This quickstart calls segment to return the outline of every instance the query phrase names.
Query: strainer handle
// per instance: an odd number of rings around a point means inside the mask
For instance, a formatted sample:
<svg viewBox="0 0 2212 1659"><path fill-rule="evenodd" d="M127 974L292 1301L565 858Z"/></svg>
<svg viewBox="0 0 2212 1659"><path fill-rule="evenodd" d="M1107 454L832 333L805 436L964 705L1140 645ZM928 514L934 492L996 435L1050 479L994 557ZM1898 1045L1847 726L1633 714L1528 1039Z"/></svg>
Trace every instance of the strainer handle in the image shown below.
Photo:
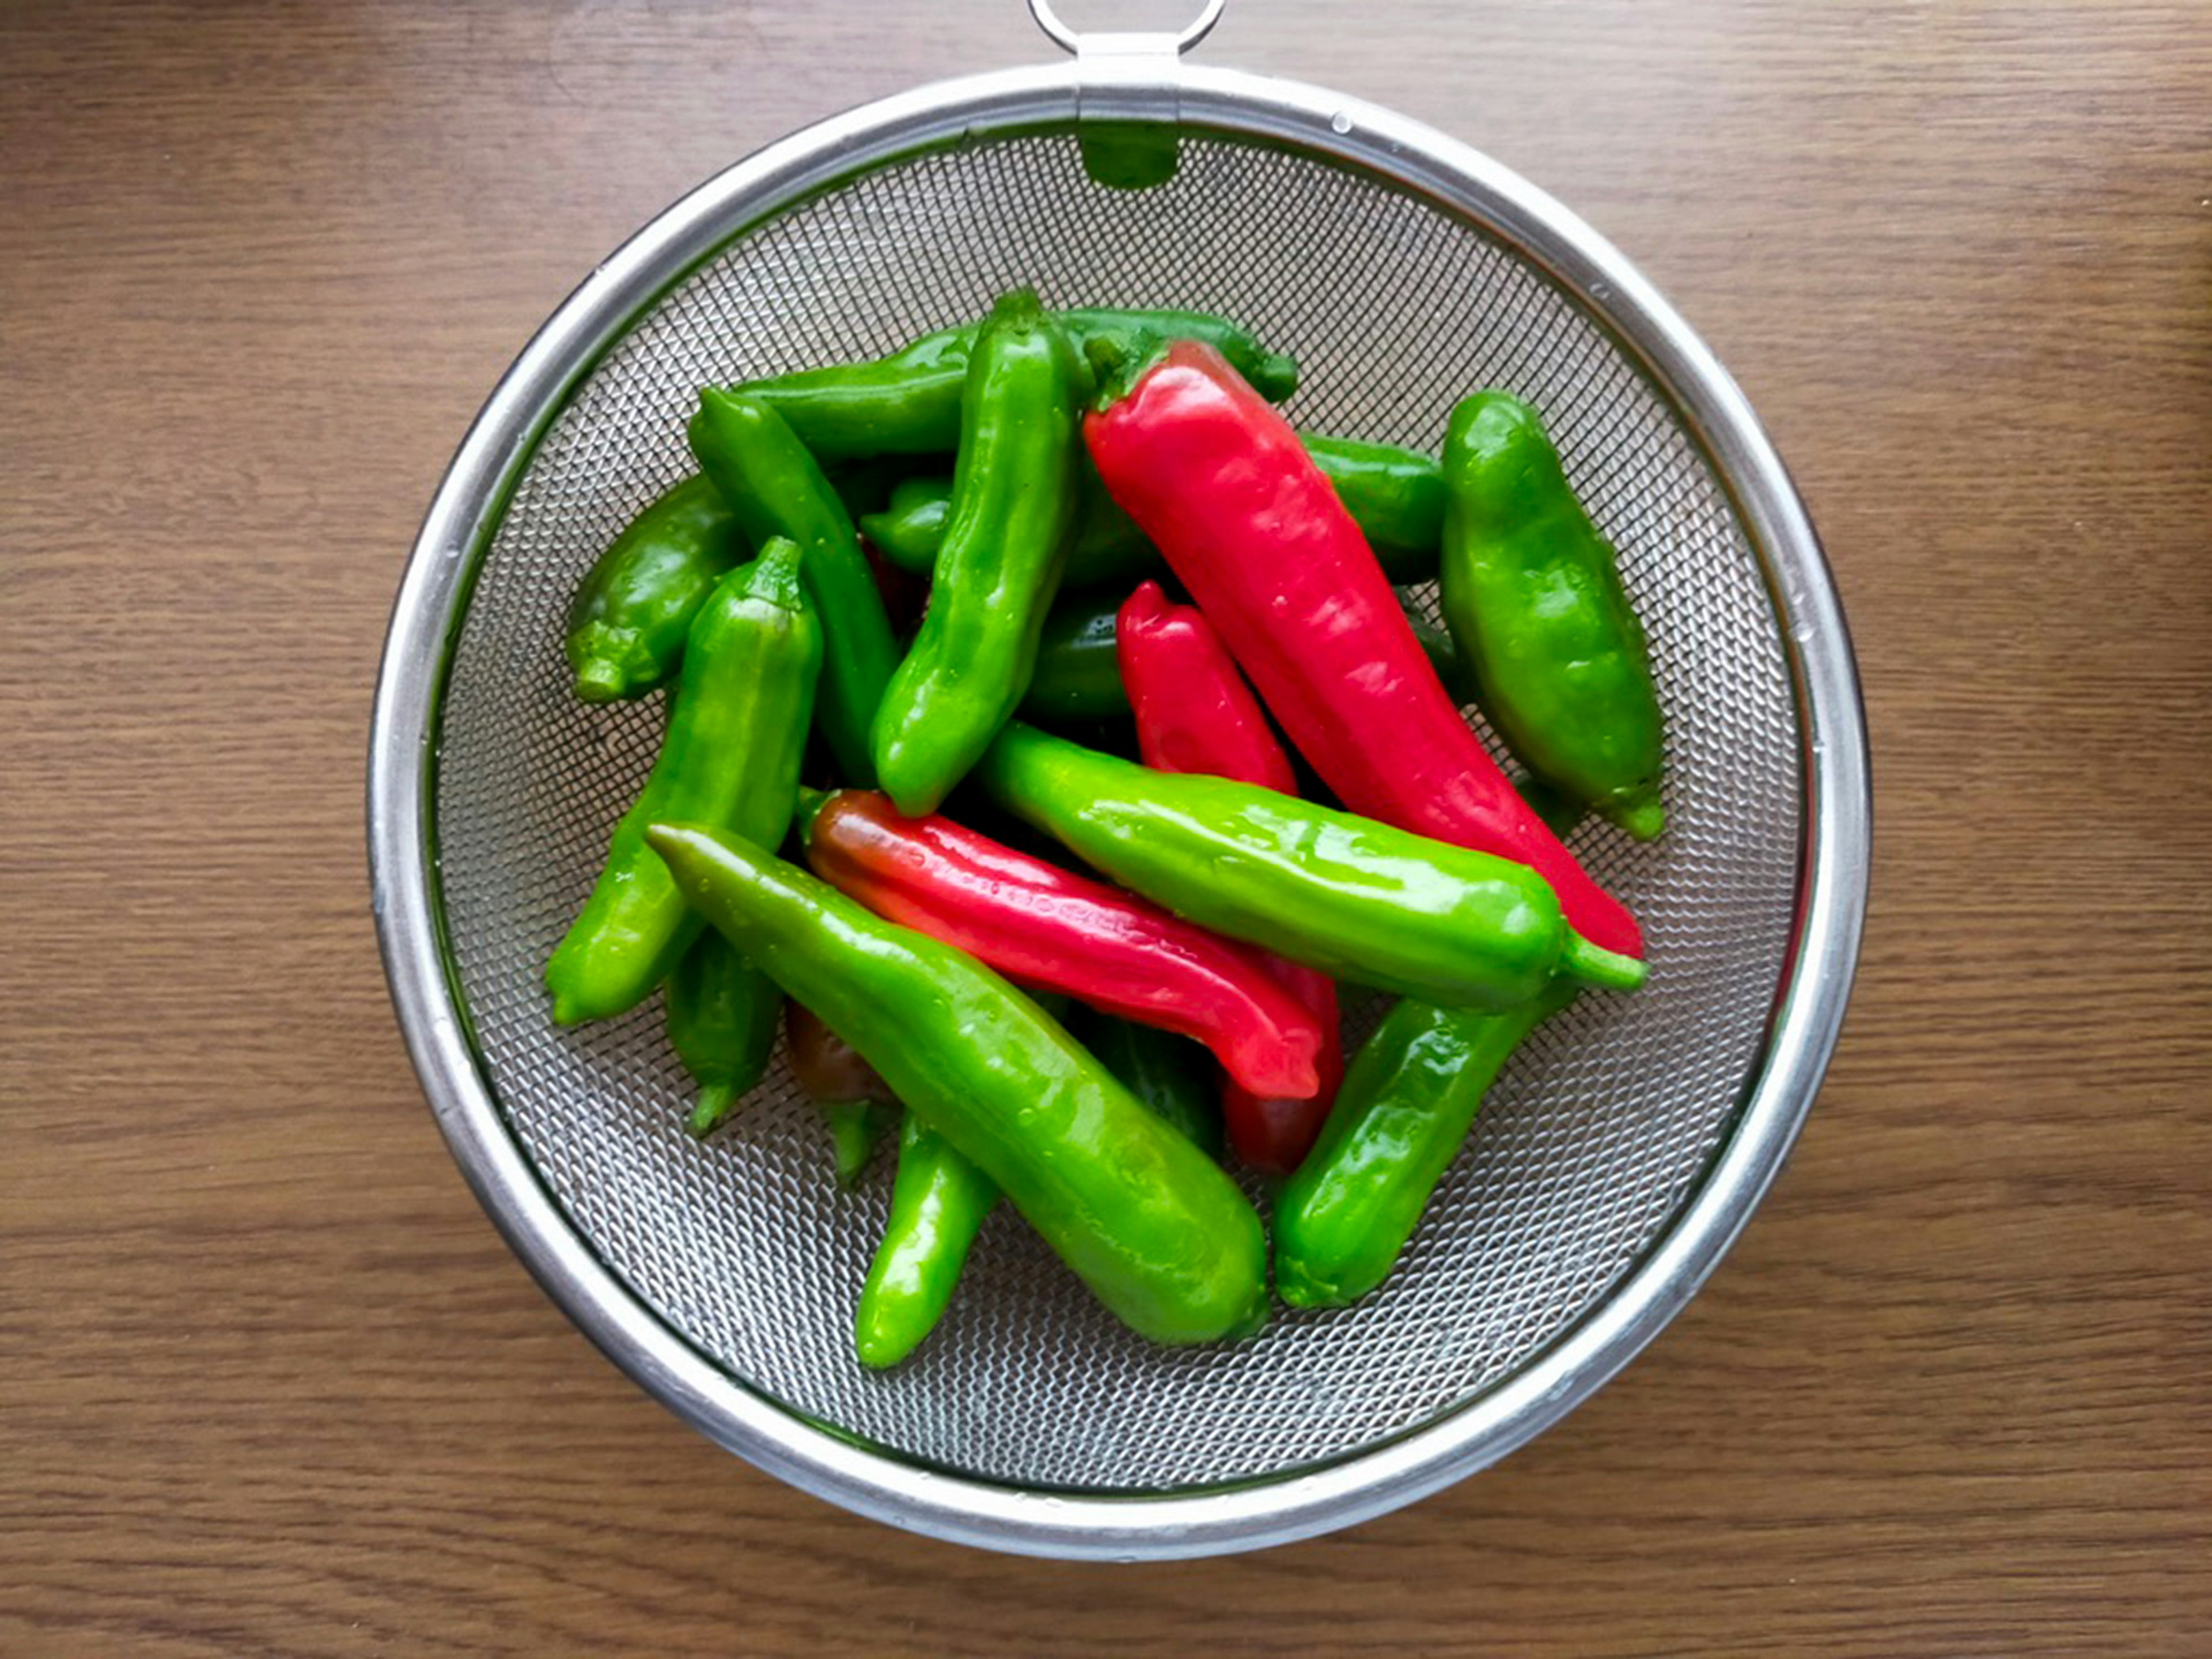
<svg viewBox="0 0 2212 1659"><path fill-rule="evenodd" d="M1168 49L1176 56L1186 53L1205 39L1218 21L1228 0L1208 0L1199 18L1175 34L1088 35L1072 29L1056 13L1049 0L1028 0L1032 16L1045 33L1064 50L1080 58L1100 50Z"/></svg>

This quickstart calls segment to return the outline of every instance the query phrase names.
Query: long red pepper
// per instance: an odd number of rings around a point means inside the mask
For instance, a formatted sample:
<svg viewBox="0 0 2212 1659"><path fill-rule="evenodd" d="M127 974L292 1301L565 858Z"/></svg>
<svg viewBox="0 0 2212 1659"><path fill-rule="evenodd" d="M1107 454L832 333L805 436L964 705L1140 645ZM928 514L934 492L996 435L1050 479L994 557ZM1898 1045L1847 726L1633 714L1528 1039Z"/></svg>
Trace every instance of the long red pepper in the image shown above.
<svg viewBox="0 0 2212 1659"><path fill-rule="evenodd" d="M1085 442L1109 493L1156 544L1299 750L1352 811L1528 865L1551 883L1572 927L1601 948L1641 957L1641 932L1626 908L1601 890L1511 787L1439 682L1362 534L1289 425L1216 352L1199 343L1177 340L1139 372L1125 396L1085 417Z"/></svg>
<svg viewBox="0 0 2212 1659"><path fill-rule="evenodd" d="M1120 608L1115 623L1117 663L1133 710L1141 757L1153 769L1207 774L1295 794L1298 787L1289 761L1218 636L1196 609L1170 604L1157 582L1142 584ZM1318 1090L1304 1097L1261 1097L1232 1080L1223 1090L1223 1117L1231 1145L1242 1161L1267 1172L1288 1174L1314 1146L1344 1073L1336 987L1326 974L1270 956L1271 970L1314 1016L1324 1040L1316 1062Z"/></svg>
<svg viewBox="0 0 2212 1659"><path fill-rule="evenodd" d="M1323 1035L1312 1013L1268 970L1267 953L1204 930L1104 883L1073 874L939 817L905 817L879 793L846 790L832 794L813 811L804 830L807 860L816 873L879 915L963 950L1026 987L1065 994L1091 1006L1194 1037L1212 1050L1231 1076L1257 1096L1296 1097L1313 1095Z"/></svg>

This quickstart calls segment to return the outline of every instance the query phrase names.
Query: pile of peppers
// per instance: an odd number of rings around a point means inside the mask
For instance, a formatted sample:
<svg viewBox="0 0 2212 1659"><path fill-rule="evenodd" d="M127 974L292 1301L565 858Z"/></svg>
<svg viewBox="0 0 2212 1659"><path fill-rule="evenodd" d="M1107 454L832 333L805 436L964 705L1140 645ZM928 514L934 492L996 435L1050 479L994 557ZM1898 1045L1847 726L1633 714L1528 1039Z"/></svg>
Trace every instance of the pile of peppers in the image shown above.
<svg viewBox="0 0 2212 1659"><path fill-rule="evenodd" d="M1633 991L1646 975L1640 929L1560 839L1587 812L1641 840L1662 833L1662 724L1645 639L1609 544L1577 501L1537 412L1505 390L1478 389L1453 409L1440 457L1294 429L1277 407L1297 388L1296 363L1223 318L1176 311L1051 310L1017 290L978 322L926 337L885 357L702 390L687 434L697 470L640 512L583 579L565 641L577 697L598 705L663 693L665 738L644 789L614 827L605 869L544 974L558 1024L621 1016L661 989L669 1046L698 1084L687 1127L704 1137L739 1112L784 1040L793 1074L823 1110L839 1184L852 1186L895 1129L897 1159L883 1243L856 1300L855 1349L871 1367L905 1360L945 1316L977 1229L1003 1198L1129 1328L1160 1343L1206 1343L1258 1332L1272 1307L1348 1304L1384 1281L1516 1045L1581 994ZM1398 999L1349 1056L1338 1001L1345 986ZM1509 780L1462 712L1471 703L1527 774ZM1417 588L1433 581L1445 626L1425 622Z"/></svg>

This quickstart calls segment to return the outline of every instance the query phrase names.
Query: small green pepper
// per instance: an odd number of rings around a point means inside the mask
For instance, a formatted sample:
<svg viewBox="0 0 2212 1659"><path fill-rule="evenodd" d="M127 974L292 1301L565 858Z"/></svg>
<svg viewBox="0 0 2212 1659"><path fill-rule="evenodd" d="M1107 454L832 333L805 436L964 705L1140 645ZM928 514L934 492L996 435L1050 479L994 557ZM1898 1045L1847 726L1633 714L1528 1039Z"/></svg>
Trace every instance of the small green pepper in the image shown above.
<svg viewBox="0 0 2212 1659"><path fill-rule="evenodd" d="M1250 785L1198 775L1155 772L1012 723L988 751L975 775L998 804L1055 838L1121 884L1191 921L1343 980L1453 1006L1502 1010L1538 996L1556 974L1613 988L1634 989L1646 976L1642 962L1596 946L1566 926L1554 890L1528 866Z"/></svg>
<svg viewBox="0 0 2212 1659"><path fill-rule="evenodd" d="M1441 575L1443 614L1474 672L1481 707L1503 740L1538 777L1644 841L1660 835L1665 820L1658 788L1662 760L1662 721L1644 632L1622 583L1614 550L1595 527L1565 479L1559 458L1533 409L1508 393L1475 392L1454 408L1443 460L1449 497Z"/></svg>
<svg viewBox="0 0 2212 1659"><path fill-rule="evenodd" d="M1042 627L1060 581L1073 519L1073 485L1080 449L1079 419L1089 379L1063 330L1025 289L1002 297L975 343L969 369L951 515L923 622L914 645L884 692L872 732L876 774L884 792L910 817L933 813L1011 715L1028 688Z"/></svg>
<svg viewBox="0 0 2212 1659"><path fill-rule="evenodd" d="M647 830L648 844L670 865L686 898L749 957L859 1050L902 1102L988 1175L1108 1309L1140 1334L1164 1343L1201 1343L1257 1331L1266 1318L1265 1245L1259 1218L1228 1177L1189 1142L1146 1109L1028 998L963 953L876 917L822 882L727 831L659 823Z"/></svg>
<svg viewBox="0 0 2212 1659"><path fill-rule="evenodd" d="M782 997L776 987L712 930L702 930L678 962L664 988L665 1031L671 1045L700 1087L700 1096L686 1122L690 1133L702 1138L718 1127L764 1076L772 1054Z"/></svg>
<svg viewBox="0 0 2212 1659"><path fill-rule="evenodd" d="M916 1114L903 1115L896 1178L885 1227L855 1310L856 1352L863 1363L878 1369L898 1364L933 1331L948 1305L972 1242L1001 1196L996 1185ZM1065 1024L1067 999L1048 994L1034 999L1048 1016Z"/></svg>
<svg viewBox="0 0 2212 1659"><path fill-rule="evenodd" d="M696 476L677 484L639 513L595 562L577 589L569 614L565 647L579 698L590 704L641 696L674 673L691 622L709 592L744 555L744 544L730 509L708 482Z"/></svg>
<svg viewBox="0 0 2212 1659"><path fill-rule="evenodd" d="M898 656L884 604L849 516L830 481L787 425L769 408L758 401L708 389L687 430L691 449L746 534L757 543L786 536L803 550L805 580L823 639L818 715L823 735L846 781L860 784L873 781L868 730Z"/></svg>
<svg viewBox="0 0 2212 1659"><path fill-rule="evenodd" d="M861 1363L878 1370L899 1364L933 1331L948 1305L974 1238L1000 1196L996 1183L911 1110L902 1125L897 1169L884 1237L870 1267L855 1311L855 1348Z"/></svg>
<svg viewBox="0 0 2212 1659"><path fill-rule="evenodd" d="M1343 1306L1374 1288L1387 1276L1463 1142L1492 1082L1516 1048L1534 1027L1573 999L1574 988L1562 983L1520 1007L1494 1013L1441 1008L1408 999L1395 1006L1355 1056L1314 1150L1289 1179L1273 1212L1277 1293L1298 1307Z"/></svg>
<svg viewBox="0 0 2212 1659"><path fill-rule="evenodd" d="M866 362L830 366L745 383L736 389L773 408L785 418L812 453L823 463L890 454L951 454L957 447L966 365L981 325L969 325L923 337L888 356ZM1079 348L1093 336L1124 335L1141 328L1167 337L1202 339L1222 352L1263 395L1278 401L1289 396L1297 382L1294 361L1267 350L1248 331L1218 317L1187 312L1088 309L1055 313Z"/></svg>
<svg viewBox="0 0 2212 1659"><path fill-rule="evenodd" d="M781 540L771 542L755 562L728 574L702 607L690 629L660 750L641 794L614 830L605 866L582 910L554 952L544 973L559 1024L617 1015L643 1000L665 978L700 929L663 862L645 843L644 828L656 817L684 813L692 820L736 827L771 845L781 842L795 808L799 775L822 653L821 635L801 586L799 549Z"/></svg>

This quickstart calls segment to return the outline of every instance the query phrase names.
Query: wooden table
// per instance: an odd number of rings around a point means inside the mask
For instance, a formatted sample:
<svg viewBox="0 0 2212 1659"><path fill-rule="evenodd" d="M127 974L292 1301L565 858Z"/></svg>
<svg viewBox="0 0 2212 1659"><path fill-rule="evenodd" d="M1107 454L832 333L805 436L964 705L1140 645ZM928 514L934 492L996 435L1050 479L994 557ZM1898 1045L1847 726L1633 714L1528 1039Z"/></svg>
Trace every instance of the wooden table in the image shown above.
<svg viewBox="0 0 2212 1659"><path fill-rule="evenodd" d="M1698 1301L1629 1372L1538 1444L1445 1494L1347 1534L1248 1558L1125 1571L1004 1559L897 1534L798 1494L698 1439L605 1363L532 1285L465 1191L422 1103L388 1010L369 921L360 816L367 714L386 615L422 507L480 398L533 327L606 249L710 171L808 119L917 81L1044 54L1015 3L204 4L18 4L0 14L0 1652L20 1656L781 1652L1989 1655L2212 1652L2207 1540L2212 1066L2212 22L2201 4L1563 0L1544 5L1240 3L1206 54L1387 102L1486 148L1578 207L1664 288L1742 382L1791 462L1825 536L1862 653L1879 787L1875 895L1856 1001L1820 1108L1765 1210Z"/></svg>

